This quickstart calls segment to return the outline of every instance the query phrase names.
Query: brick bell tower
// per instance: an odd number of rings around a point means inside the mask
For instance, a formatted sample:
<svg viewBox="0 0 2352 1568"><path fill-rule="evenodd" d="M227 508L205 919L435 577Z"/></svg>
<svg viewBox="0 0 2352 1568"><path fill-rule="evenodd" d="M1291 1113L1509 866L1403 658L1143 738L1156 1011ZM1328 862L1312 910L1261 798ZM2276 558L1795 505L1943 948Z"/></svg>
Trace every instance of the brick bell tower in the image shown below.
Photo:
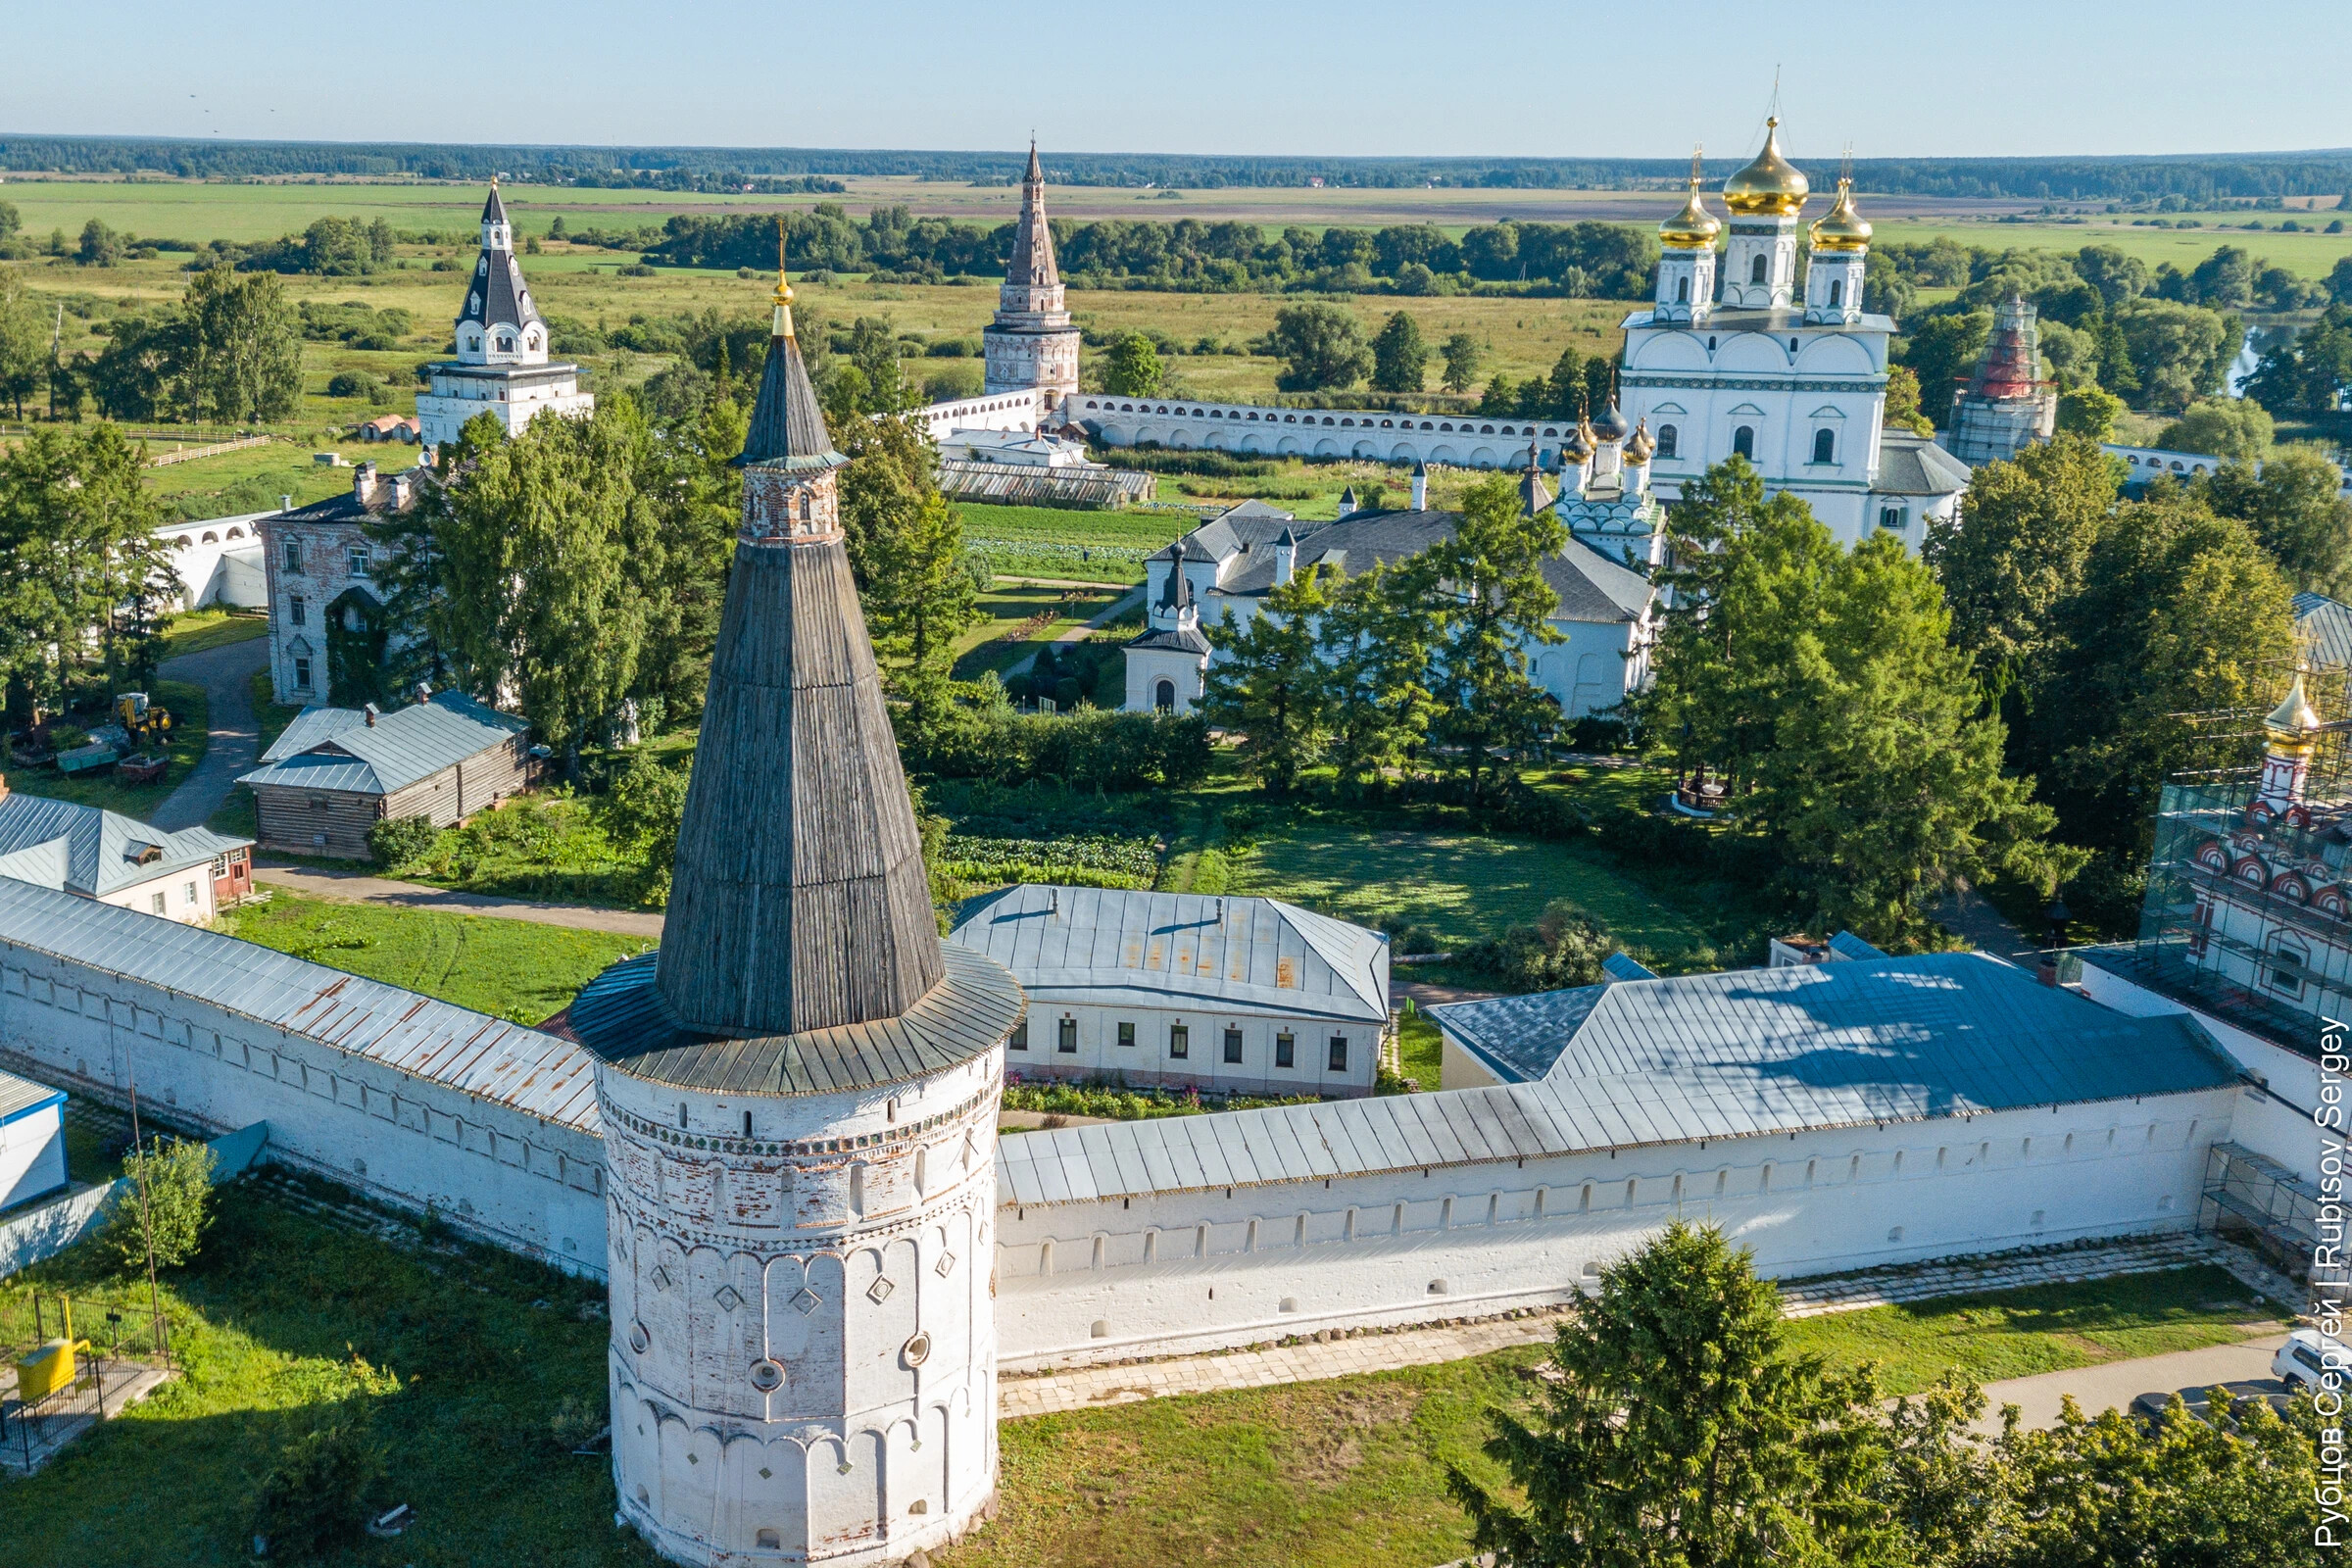
<svg viewBox="0 0 2352 1568"><path fill-rule="evenodd" d="M1041 388L1048 411L1078 390L1080 332L1071 320L1057 270L1050 228L1044 208L1044 177L1033 141L1023 181L1020 217L995 320L983 333L985 365L984 395Z"/></svg>
<svg viewBox="0 0 2352 1568"><path fill-rule="evenodd" d="M993 960L939 941L914 820L840 526L835 450L793 333L790 287L779 274L769 350L744 453L742 517L679 841L663 945L599 974L573 1003L572 1028L593 1055L606 1147L612 1336L609 1374L617 1515L670 1561L720 1568L812 1564L881 1568L941 1550L993 1510L998 1471L992 1275L996 1123L1005 1041L1026 1007L1018 985Z"/></svg>

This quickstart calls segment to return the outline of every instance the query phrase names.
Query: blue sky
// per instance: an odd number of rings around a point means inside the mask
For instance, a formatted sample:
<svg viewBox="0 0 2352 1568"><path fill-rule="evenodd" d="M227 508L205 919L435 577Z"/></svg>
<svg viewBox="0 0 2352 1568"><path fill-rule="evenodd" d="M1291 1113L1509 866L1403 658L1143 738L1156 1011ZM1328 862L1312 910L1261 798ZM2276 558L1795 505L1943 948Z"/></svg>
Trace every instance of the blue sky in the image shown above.
<svg viewBox="0 0 2352 1568"><path fill-rule="evenodd" d="M1778 68L1790 151L1820 161L1850 141L1861 156L2167 153L2352 146L2352 36L2343 0L2243 0L2224 8L2181 0L1913 3L1439 4L1156 0L1142 5L781 3L418 0L391 8L248 1L226 8L160 0L10 7L0 131L319 139L950 148L1011 148L1034 130L1046 145L1075 150L1224 153L1682 156L1698 140L1720 155L1753 145Z"/></svg>

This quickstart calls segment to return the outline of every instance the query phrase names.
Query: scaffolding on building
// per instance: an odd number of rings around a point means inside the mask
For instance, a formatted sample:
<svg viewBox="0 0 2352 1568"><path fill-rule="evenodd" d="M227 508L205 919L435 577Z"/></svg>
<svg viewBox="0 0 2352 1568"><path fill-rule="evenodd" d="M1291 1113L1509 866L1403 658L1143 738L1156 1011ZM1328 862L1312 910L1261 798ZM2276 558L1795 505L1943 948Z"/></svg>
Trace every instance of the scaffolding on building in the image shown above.
<svg viewBox="0 0 2352 1568"><path fill-rule="evenodd" d="M2218 1143L2210 1148L2197 1228L2249 1246L2277 1269L2319 1294L2342 1298L2352 1276L2341 1263L2329 1269L2314 1266L2319 1253L2321 1198L2316 1186L2275 1161L2235 1143Z"/></svg>

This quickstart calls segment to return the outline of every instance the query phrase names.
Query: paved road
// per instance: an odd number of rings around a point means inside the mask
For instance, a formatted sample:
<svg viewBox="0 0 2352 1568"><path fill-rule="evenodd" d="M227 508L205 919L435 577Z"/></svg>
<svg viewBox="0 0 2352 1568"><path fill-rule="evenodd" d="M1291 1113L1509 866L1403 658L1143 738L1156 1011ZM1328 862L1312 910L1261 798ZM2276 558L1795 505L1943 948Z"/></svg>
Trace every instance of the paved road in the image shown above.
<svg viewBox="0 0 2352 1568"><path fill-rule="evenodd" d="M2269 1378L2271 1358L2287 1338L2283 1331L2239 1343L2132 1360L2119 1361L1985 1385L1987 1410L1975 1429L1991 1436L2001 1430L2001 1405L2013 1402L2021 1407L2021 1424L2030 1429L2048 1429L2057 1426L2062 1396L2072 1394L2085 1414L2094 1418L2108 1408L2127 1409L2142 1393L2201 1390L2220 1384Z"/></svg>
<svg viewBox="0 0 2352 1568"><path fill-rule="evenodd" d="M374 876L365 872L321 869L256 858L255 881L332 902L380 905L436 909L643 937L658 942L664 926L662 913L525 901L448 890Z"/></svg>
<svg viewBox="0 0 2352 1568"><path fill-rule="evenodd" d="M1138 584L1122 594L1095 616L1078 625L1065 629L1053 640L1055 645L1081 642L1094 631L1107 625L1142 598L1146 588ZM1004 670L1004 677L1028 673L1039 655L1033 651Z"/></svg>
<svg viewBox="0 0 2352 1568"><path fill-rule="evenodd" d="M172 832L203 824L225 803L236 778L253 767L258 758L258 718L252 700L251 677L267 667L269 642L265 635L168 660L158 666L159 677L201 685L206 691L208 707L208 747L196 766L156 809L151 820L155 826Z"/></svg>
<svg viewBox="0 0 2352 1568"><path fill-rule="evenodd" d="M2039 952L2042 944L2028 937L1973 889L1961 888L1949 893L1934 913L1938 922L1988 955L2033 966L2032 956Z"/></svg>

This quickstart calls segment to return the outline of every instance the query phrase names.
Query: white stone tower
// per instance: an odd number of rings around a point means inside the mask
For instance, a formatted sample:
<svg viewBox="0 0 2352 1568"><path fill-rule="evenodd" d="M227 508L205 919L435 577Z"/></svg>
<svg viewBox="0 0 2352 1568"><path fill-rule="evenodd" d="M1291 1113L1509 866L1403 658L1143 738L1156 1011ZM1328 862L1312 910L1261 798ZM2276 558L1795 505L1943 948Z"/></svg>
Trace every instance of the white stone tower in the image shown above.
<svg viewBox="0 0 2352 1568"><path fill-rule="evenodd" d="M606 970L574 1002L572 1027L594 1055L608 1164L613 1471L619 1514L667 1558L692 1565L896 1564L950 1544L993 1507L997 1471L993 1291L994 1140L1004 1042L1025 1007L1018 986L993 961L938 941L916 831L838 521L834 450L793 335L789 288L780 278L768 355L744 455L745 501L661 950Z"/></svg>
<svg viewBox="0 0 2352 1568"><path fill-rule="evenodd" d="M578 366L551 360L549 327L536 310L514 251L513 229L494 179L480 220L480 248L464 308L455 322L456 360L426 367L429 390L416 401L420 444L432 448L454 439L466 421L487 412L513 435L540 414L582 414L594 409L594 396L580 391Z"/></svg>
<svg viewBox="0 0 2352 1568"><path fill-rule="evenodd" d="M1732 215L1729 239L1723 261L1722 304L1728 309L1776 309L1793 305L1798 243L1798 218L1810 190L1806 177L1784 158L1777 142L1777 118L1767 119L1767 139L1756 159L1726 181L1723 197Z"/></svg>
<svg viewBox="0 0 2352 1568"><path fill-rule="evenodd" d="M1860 321L1863 311L1866 257L1873 230L1854 206L1850 176L1840 176L1834 208L1810 226L1811 245L1806 273L1804 319L1810 324L1852 323Z"/></svg>
<svg viewBox="0 0 2352 1568"><path fill-rule="evenodd" d="M1703 321L1712 311L1716 280L1716 244L1724 225L1706 207L1699 191L1703 177L1701 154L1694 150L1688 199L1684 207L1658 228L1661 251L1658 266L1654 319L1682 324Z"/></svg>
<svg viewBox="0 0 2352 1568"><path fill-rule="evenodd" d="M993 324L984 330L985 395L1038 388L1044 390L1049 411L1078 389L1080 333L1069 318L1043 203L1044 181L1034 142L1024 176L1020 219Z"/></svg>

